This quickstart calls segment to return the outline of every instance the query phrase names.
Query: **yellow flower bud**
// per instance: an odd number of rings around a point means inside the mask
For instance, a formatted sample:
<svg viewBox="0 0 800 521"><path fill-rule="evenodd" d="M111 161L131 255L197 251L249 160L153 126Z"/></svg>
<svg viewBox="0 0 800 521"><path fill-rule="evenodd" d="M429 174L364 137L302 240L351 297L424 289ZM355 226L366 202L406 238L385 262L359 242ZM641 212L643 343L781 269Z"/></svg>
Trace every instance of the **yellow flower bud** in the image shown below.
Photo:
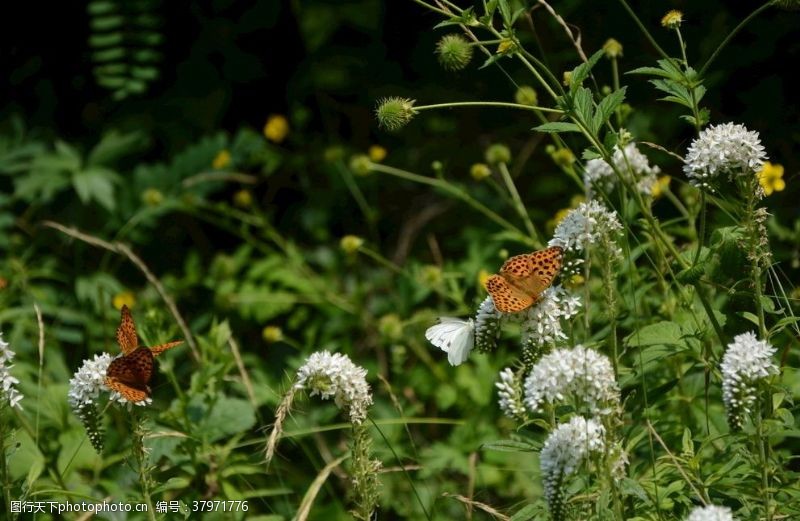
<svg viewBox="0 0 800 521"><path fill-rule="evenodd" d="M269 116L263 129L264 136L269 140L276 143L280 143L285 139L289 132L289 126L288 121L285 116L273 114Z"/></svg>

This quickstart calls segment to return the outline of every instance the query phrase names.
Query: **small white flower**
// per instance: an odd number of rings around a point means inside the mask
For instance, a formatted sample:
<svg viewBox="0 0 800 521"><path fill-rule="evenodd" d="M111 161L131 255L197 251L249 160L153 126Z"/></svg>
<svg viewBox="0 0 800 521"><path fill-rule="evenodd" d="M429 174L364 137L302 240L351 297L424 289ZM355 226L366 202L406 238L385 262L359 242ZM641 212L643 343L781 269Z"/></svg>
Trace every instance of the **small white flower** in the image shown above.
<svg viewBox="0 0 800 521"><path fill-rule="evenodd" d="M730 509L731 508L711 505L704 507L697 507L693 509L686 521L735 521L735 520Z"/></svg>
<svg viewBox="0 0 800 521"><path fill-rule="evenodd" d="M525 381L525 404L532 412L541 412L544 404L559 404L571 400L578 408L586 406L591 414L609 414L618 408L620 398L619 390L610 361L607 356L579 345L571 349L558 349L544 356L534 365Z"/></svg>
<svg viewBox="0 0 800 521"><path fill-rule="evenodd" d="M498 403L501 410L507 417L514 419L525 418L525 410L523 400L523 387L519 377L523 376L511 368L507 367L502 370L499 374L499 381L494 384L498 390Z"/></svg>
<svg viewBox="0 0 800 521"><path fill-rule="evenodd" d="M564 479L579 470L591 456L602 454L605 450L605 430L602 424L593 419L587 420L580 416L575 416L567 423L559 425L547 438L540 455L540 465L544 483L544 494L554 518L559 518L563 505Z"/></svg>
<svg viewBox="0 0 800 521"><path fill-rule="evenodd" d="M19 380L10 374L10 369L14 366L10 364L16 354L9 348L9 344L2 339L2 332L0 332L0 395L8 400L10 407L15 407L21 410L22 407L20 403L24 396L18 391L17 387Z"/></svg>
<svg viewBox="0 0 800 521"><path fill-rule="evenodd" d="M487 296L478 308L474 322L475 330L475 345L480 352L487 352L492 351L496 348L502 322L503 314L496 309L493 300L491 296Z"/></svg>
<svg viewBox="0 0 800 521"><path fill-rule="evenodd" d="M685 159L684 170L691 184L713 192L713 182L722 174L727 174L730 179L742 175L755 175L760 170L767 158L764 148L761 144L758 132L748 130L743 125L730 123L707 127L689 146Z"/></svg>
<svg viewBox="0 0 800 521"><path fill-rule="evenodd" d="M475 344L475 327L472 319L465 321L460 319L449 317L439 317L439 323L427 329L425 335L428 340L435 346L438 347L448 354L448 360L451 365L456 366L464 362L468 357Z"/></svg>
<svg viewBox="0 0 800 521"><path fill-rule="evenodd" d="M656 177L660 170L659 166L651 166L647 157L639 151L634 143L629 143L622 150L616 145L613 150L612 159L614 166L627 180L635 184L640 192L651 196L653 187L656 181ZM584 174L584 183L591 198L592 188L599 188L608 193L616 185L617 177L611 165L603 159L593 159L586 162Z"/></svg>
<svg viewBox="0 0 800 521"><path fill-rule="evenodd" d="M352 423L359 424L366 419L368 407L373 403L369 385L366 380L367 370L356 365L346 355L339 353L332 354L326 351L314 352L297 371L294 389L305 389L309 391L310 396L318 395L323 399L333 398L337 407L347 409Z"/></svg>
<svg viewBox="0 0 800 521"><path fill-rule="evenodd" d="M737 335L732 343L728 345L721 364L723 399L730 419L736 426L740 426L745 413L749 413L756 400L756 382L778 372L778 368L771 359L776 349L765 341L760 341L753 332L749 332Z"/></svg>
<svg viewBox="0 0 800 521"><path fill-rule="evenodd" d="M563 331L561 319L567 320L577 314L581 306L580 298L570 293L558 284L549 288L543 292L538 302L523 312L515 314L521 320L522 336L523 345L539 347L546 345L551 345L561 340L566 340L567 336Z"/></svg>
<svg viewBox="0 0 800 521"><path fill-rule="evenodd" d="M107 392L109 391L104 382L107 370L113 358L108 353L96 354L93 359L86 359L81 367L74 374L69 383L68 400L70 407L74 410L84 404L96 404L101 391Z"/></svg>
<svg viewBox="0 0 800 521"><path fill-rule="evenodd" d="M553 238L549 241L548 246L559 246L565 250L580 251L603 240L613 241L623 228L615 212L607 209L600 203L595 200L580 204L577 208L570 211L567 215L557 226L554 232Z"/></svg>

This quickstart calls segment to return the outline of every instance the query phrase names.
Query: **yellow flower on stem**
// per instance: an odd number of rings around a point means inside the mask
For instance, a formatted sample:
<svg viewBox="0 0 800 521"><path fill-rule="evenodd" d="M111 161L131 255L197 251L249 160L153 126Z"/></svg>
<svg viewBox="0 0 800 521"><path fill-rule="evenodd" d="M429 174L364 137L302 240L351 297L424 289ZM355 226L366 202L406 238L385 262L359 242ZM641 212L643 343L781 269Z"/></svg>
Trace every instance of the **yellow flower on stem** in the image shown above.
<svg viewBox="0 0 800 521"><path fill-rule="evenodd" d="M654 199L660 198L664 191L668 189L672 178L668 175L664 175L659 177L652 187L651 194Z"/></svg>
<svg viewBox="0 0 800 521"><path fill-rule="evenodd" d="M280 143L285 139L289 132L289 126L288 121L285 116L273 114L268 117L263 130L264 136L269 140L276 143Z"/></svg>
<svg viewBox="0 0 800 521"><path fill-rule="evenodd" d="M386 158L387 154L387 150L383 147L379 145L371 145L368 150L368 155L371 161L377 163L381 162Z"/></svg>
<svg viewBox="0 0 800 521"><path fill-rule="evenodd" d="M112 303L113 307L118 310L121 310L123 306L127 306L129 308L134 308L136 301L135 295L129 291L123 291L113 296Z"/></svg>
<svg viewBox="0 0 800 521"><path fill-rule="evenodd" d="M223 169L229 165L231 161L231 155L229 151L224 149L217 153L212 162L212 169L219 170Z"/></svg>
<svg viewBox="0 0 800 521"><path fill-rule="evenodd" d="M783 179L784 171L784 167L779 164L773 164L770 162L765 162L762 168L758 173L758 180L766 195L770 195L776 191L784 191L786 184Z"/></svg>

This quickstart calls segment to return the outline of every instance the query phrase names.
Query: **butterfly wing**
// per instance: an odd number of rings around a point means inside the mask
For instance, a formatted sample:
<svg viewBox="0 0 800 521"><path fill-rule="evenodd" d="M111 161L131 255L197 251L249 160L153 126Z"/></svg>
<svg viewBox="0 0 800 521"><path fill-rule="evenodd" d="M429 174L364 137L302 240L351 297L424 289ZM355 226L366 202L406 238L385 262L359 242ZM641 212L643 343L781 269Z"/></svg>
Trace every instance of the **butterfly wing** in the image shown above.
<svg viewBox="0 0 800 521"><path fill-rule="evenodd" d="M531 306L534 302L533 296L527 293L521 288L511 284L509 280L505 277L500 275L493 275L487 279L485 286L492 298L495 306L497 310L506 313L514 313L522 311Z"/></svg>
<svg viewBox="0 0 800 521"><path fill-rule="evenodd" d="M474 327L472 322L450 317L441 317L439 323L429 328L426 332L426 338L435 346L448 353L448 360L451 365L458 365L464 362L467 358L474 345Z"/></svg>
<svg viewBox="0 0 800 521"><path fill-rule="evenodd" d="M149 348L153 356L156 357L165 351L172 348L177 346L183 343L183 341L175 341L167 343L156 346L153 346Z"/></svg>
<svg viewBox="0 0 800 521"><path fill-rule="evenodd" d="M550 287L555 277L561 269L562 263L563 250L559 247L552 247L537 251L520 257L526 257L525 261L526 269L524 275L518 275L519 271L505 271L505 264L500 274L508 277L511 284L518 287L533 297L535 302L543 291Z"/></svg>
<svg viewBox="0 0 800 521"><path fill-rule="evenodd" d="M113 359L107 370L105 382L109 388L118 392L129 401L138 402L149 398L149 390L148 383L152 376L154 361L153 355L149 348L144 347L135 349L132 353Z"/></svg>
<svg viewBox="0 0 800 521"><path fill-rule="evenodd" d="M129 309L126 305L123 305L121 311L121 320L116 332L116 336L117 342L123 354L127 355L135 351L138 347L138 339L134 322Z"/></svg>

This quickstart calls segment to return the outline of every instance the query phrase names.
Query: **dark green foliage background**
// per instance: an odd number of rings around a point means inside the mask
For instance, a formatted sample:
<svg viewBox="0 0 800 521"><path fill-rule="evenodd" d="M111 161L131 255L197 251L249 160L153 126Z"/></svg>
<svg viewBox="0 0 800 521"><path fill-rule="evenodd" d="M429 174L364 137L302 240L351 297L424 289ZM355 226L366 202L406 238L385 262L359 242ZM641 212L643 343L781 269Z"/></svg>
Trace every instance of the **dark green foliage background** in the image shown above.
<svg viewBox="0 0 800 521"><path fill-rule="evenodd" d="M430 176L434 160L491 207L492 191L470 180L469 168L492 142L507 143L514 154L542 138L529 131L536 122L523 114L501 110L462 109L425 113L397 135L379 131L372 112L378 97L404 95L425 104L467 100L514 100L515 82L532 83L514 62L478 71L479 58L459 74L442 71L432 51L444 30L430 30L440 19L408 0L255 1L162 2L150 8L161 20L158 77L144 93L119 100L94 83L87 6L71 3L18 3L4 17L0 60L6 70L0 119L0 276L9 282L0 292L0 327L16 349L26 397L37 395L37 328L31 304L43 307L47 337L41 429L52 436L38 449L24 439L15 470L22 480L31 465L63 470L68 489L92 495L136 498L136 480L123 462L127 449L124 419L115 417L106 426L111 459L101 463L85 442L70 469L64 470L84 433L64 402L69 378L84 358L102 351L114 352L112 296L126 288L137 294L136 318L147 339L166 341L181 334L159 297L130 263L40 226L52 219L106 239L127 241L166 285L198 338L204 362L194 364L186 352L170 355L156 385L156 426L193 434L190 442L158 440L153 449L156 479L181 500L248 498L255 512L289 518L325 460L319 448L341 453L346 438L337 431L286 439L274 474L265 477L260 459L265 431L290 374L310 352L321 348L345 352L368 369L376 396L374 419L400 417L375 373L386 375L407 416L455 419L460 425L412 424L413 447L401 425L384 425L381 430L402 462L423 465L413 477L425 502L446 492L466 493L472 451L513 433L513 425L498 414L493 384L497 372L515 353L477 357L455 370L424 341L423 332L439 311L467 313L484 297L475 280L480 269L495 270L504 241L492 223L427 188L378 175L354 178L377 215L373 223L364 217L344 183L346 159L376 143L388 149L387 163ZM735 121L759 132L772 161L786 166L787 190L769 197L775 258L788 280L796 283L800 266L797 174L800 169L800 104L794 70L800 57L799 14L771 9L752 22L719 56L705 82L712 123ZM751 2L639 2L632 5L666 48L675 49L671 36L657 25L667 9L682 9L690 62L701 64L731 28L759 4ZM612 36L624 45L623 71L653 64L657 57L617 2L564 1L556 5L561 15L580 28L584 47L590 53ZM476 499L509 510L541 495L526 469L537 467L534 454L482 451L476 479ZM693 130L679 121L675 106L659 102L644 77L628 77L632 133L683 155ZM516 164L520 193L540 228L578 192L539 145L527 164ZM222 148L232 151L235 170L256 176L253 210L239 210L231 199L243 186L233 183L181 184L204 171ZM578 63L562 31L541 9L532 18L552 70L569 70ZM409 483L400 472L384 474L383 519L421 517ZM413 276L400 277L363 256L346 256L339 248L340 237L357 234ZM311 518L328 520L345 514L347 481L339 476L324 487ZM340 421L333 407L303 401L288 430L301 431ZM255 387L259 408L251 408L226 341L231 331L239 343ZM260 128L271 113L287 114L292 131L280 146L264 141ZM63 172L94 168L103 170L88 196L80 198ZM444 281L426 279L425 266L439 262L429 246L434 236L442 250ZM458 502L438 499L437 514L443 520L464 515ZM260 335L267 324L281 327L287 340L268 345ZM662 154L657 161L665 173L682 180L679 163ZM388 468L398 463L380 436L375 450ZM682 445L682 426L669 424L665 437L675 448ZM147 207L142 196L154 187L164 195L161 204ZM699 372L689 393L702 392ZM329 161L333 150L341 150L342 161ZM608 83L607 68L597 68L600 79ZM175 387L188 392L172 401ZM42 487L54 475L43 470Z"/></svg>

